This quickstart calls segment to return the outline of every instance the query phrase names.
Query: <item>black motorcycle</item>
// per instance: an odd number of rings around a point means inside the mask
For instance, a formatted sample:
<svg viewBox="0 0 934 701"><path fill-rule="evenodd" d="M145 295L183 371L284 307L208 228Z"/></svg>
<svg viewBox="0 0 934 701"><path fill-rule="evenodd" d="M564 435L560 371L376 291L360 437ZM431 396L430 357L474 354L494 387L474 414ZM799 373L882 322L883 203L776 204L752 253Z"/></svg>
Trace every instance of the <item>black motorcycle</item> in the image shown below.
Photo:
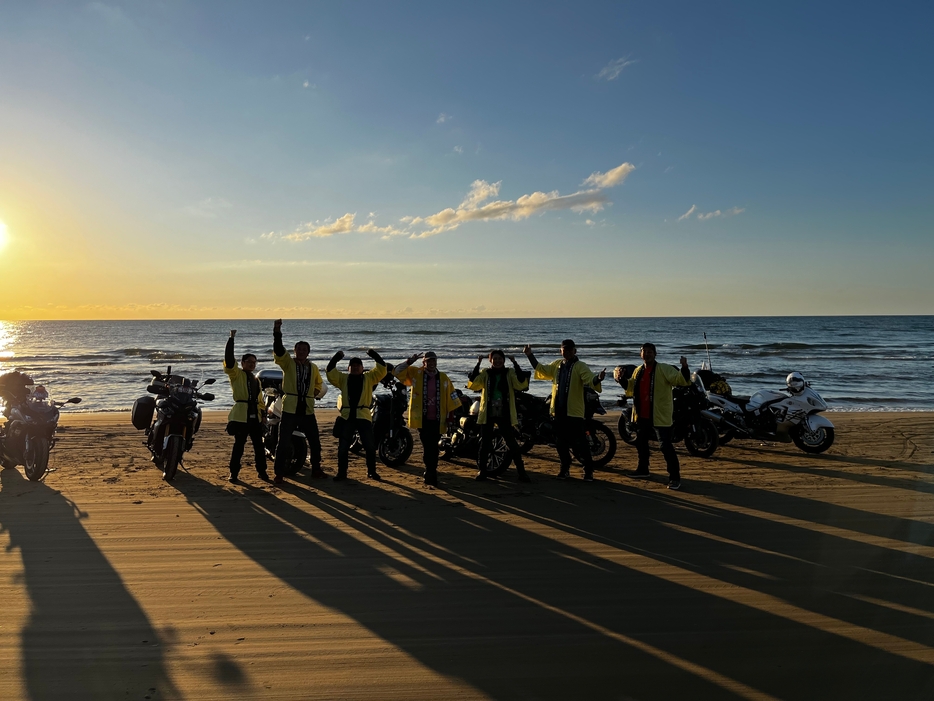
<svg viewBox="0 0 934 701"><path fill-rule="evenodd" d="M709 407L704 386L698 374L694 372L690 386L672 388L673 410L672 443L683 442L688 453L697 457L710 458L719 446L718 428L700 413ZM637 440L635 424L631 421L632 411L627 398L624 394L620 399L619 404L622 408L618 426L620 437L627 445L635 445ZM618 366L613 375L624 389L637 366L633 365ZM655 434L650 434L650 440L656 440Z"/></svg>
<svg viewBox="0 0 934 701"><path fill-rule="evenodd" d="M133 425L139 430L145 430L147 437L146 445L151 453L153 462L163 470L163 479L167 481L174 479L178 466L182 462L183 454L192 448L194 436L200 428L202 413L198 401L214 401L214 394L199 392L198 381L172 374L170 366L164 375L155 370L150 371L154 379L147 388L148 392L156 397L146 395L138 398L134 403L131 416ZM204 381L203 386L213 384L216 380L212 378Z"/></svg>
<svg viewBox="0 0 934 701"><path fill-rule="evenodd" d="M52 401L45 386L38 385L25 392L8 395L4 393L4 414L8 420L0 429L0 462L3 468L13 468L17 465L23 465L27 478L31 481L40 481L47 471L50 453L56 442L56 432L61 408L68 404L79 404L82 398L73 397L63 402Z"/></svg>
<svg viewBox="0 0 934 701"><path fill-rule="evenodd" d="M516 393L516 406L518 422L518 441L523 453L528 453L537 443L555 447L555 434L553 418L550 414L550 399L543 399L524 392ZM603 415L607 413L600 400L598 393L586 387L584 391L585 409L585 431L587 443L591 452L591 460L594 468L600 469L606 466L615 455L617 448L616 437L608 427L598 420L592 417L596 414ZM575 457L580 460L575 451Z"/></svg>
<svg viewBox="0 0 934 701"><path fill-rule="evenodd" d="M439 442L440 457L447 460L456 457L465 457L478 461L481 438L481 427L477 422L479 414L480 398L466 396L458 391L462 404L454 413L453 419L449 419L447 433L441 436ZM478 468L491 477L502 475L512 462L512 456L506 443L497 426L494 430L490 453L484 465L478 464Z"/></svg>
<svg viewBox="0 0 934 701"><path fill-rule="evenodd" d="M260 382L264 397L266 420L264 427L264 447L268 458L274 462L279 439L279 425L281 421L285 393L282 388L283 371L277 368L261 370L257 376ZM307 438L303 432L295 429L291 435L292 449L292 456L287 469L287 475L295 475L304 465L308 452Z"/></svg>
<svg viewBox="0 0 934 701"><path fill-rule="evenodd" d="M413 451L414 443L412 434L406 423L406 414L408 402L407 388L388 374L379 384L388 391L374 393L372 415L373 437L379 459L386 466L395 468L405 464ZM350 448L353 453L360 455L365 451L359 436L355 436Z"/></svg>

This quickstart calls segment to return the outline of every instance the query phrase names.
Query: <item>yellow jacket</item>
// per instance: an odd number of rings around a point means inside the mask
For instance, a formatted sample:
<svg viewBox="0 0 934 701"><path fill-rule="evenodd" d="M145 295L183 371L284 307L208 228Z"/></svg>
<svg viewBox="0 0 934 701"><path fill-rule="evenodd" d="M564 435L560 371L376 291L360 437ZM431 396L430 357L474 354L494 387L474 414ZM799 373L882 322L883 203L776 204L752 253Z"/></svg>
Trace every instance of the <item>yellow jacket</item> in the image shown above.
<svg viewBox="0 0 934 701"><path fill-rule="evenodd" d="M425 368L408 366L400 370L398 365L394 371L394 375L398 381L412 388L409 399L408 424L411 428L417 429L422 427L423 412L425 395L425 383L426 373ZM444 434L447 430L447 418L448 414L461 406L460 398L453 383L445 373L439 372L440 377L439 408L440 431Z"/></svg>
<svg viewBox="0 0 934 701"><path fill-rule="evenodd" d="M602 385L598 379L598 374L593 373L586 364L577 359L572 368L569 391L567 401L567 417L585 418L584 387L590 387L598 393L602 392ZM555 414L556 396L558 391L559 373L561 365L566 361L562 358L547 364L540 363L535 367L534 379L552 380L553 384L551 399L551 415Z"/></svg>
<svg viewBox="0 0 934 701"><path fill-rule="evenodd" d="M283 378L282 387L285 394L283 402L283 413L296 413L298 401L296 370L296 363L287 351L283 356L274 355L275 363L283 370ZM313 363L309 361L310 367L309 389L306 398L306 414L314 413L315 396L320 394L323 387L323 381L318 367Z"/></svg>
<svg viewBox="0 0 934 701"><path fill-rule="evenodd" d="M224 371L229 380L235 402L228 415L228 421L246 423L248 419L248 401L249 397L248 380L248 374L240 368L236 366L229 368L224 363ZM257 407L257 418L262 419L265 410L262 391L258 379L256 384L257 394L255 398Z"/></svg>
<svg viewBox="0 0 934 701"><path fill-rule="evenodd" d="M363 383L361 393L356 411L356 418L372 421L371 409L373 389L386 374L387 370L385 366L377 363L375 367L363 374ZM348 374L334 368L326 373L328 381L341 391L341 407L340 414L345 419L350 419L350 404L348 392Z"/></svg>
<svg viewBox="0 0 934 701"><path fill-rule="evenodd" d="M684 378L679 369L671 365L660 363L656 363L653 375L652 409L653 427L670 427L673 422L673 401L671 387L676 386L687 386L691 383ZM634 397L637 383L645 367L644 363L635 369L627 384L626 397ZM638 401L633 401L632 416L632 421L638 421L637 408Z"/></svg>
<svg viewBox="0 0 934 701"><path fill-rule="evenodd" d="M468 382L468 389L482 392L481 396L479 414L477 423L482 425L487 423L488 405L490 389L489 384L490 376L488 367L482 369L476 377ZM529 379L520 380L514 368L507 368L506 381L508 389L508 399L510 411L510 421L513 426L518 425L518 421L515 398L515 391L529 389Z"/></svg>

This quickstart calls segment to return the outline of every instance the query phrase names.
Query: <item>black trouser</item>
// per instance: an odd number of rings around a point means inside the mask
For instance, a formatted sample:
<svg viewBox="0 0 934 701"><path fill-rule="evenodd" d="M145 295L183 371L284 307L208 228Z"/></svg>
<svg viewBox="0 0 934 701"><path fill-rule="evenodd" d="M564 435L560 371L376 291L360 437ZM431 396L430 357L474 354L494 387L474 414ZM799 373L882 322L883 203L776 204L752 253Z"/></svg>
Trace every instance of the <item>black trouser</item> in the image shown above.
<svg viewBox="0 0 934 701"><path fill-rule="evenodd" d="M521 450L516 439L515 432L509 420L501 417L488 418L487 423L480 425L480 446L478 456L478 466L485 465L492 447L493 435L496 427L499 427L500 433L506 443L519 474L524 474L524 465Z"/></svg>
<svg viewBox="0 0 934 701"><path fill-rule="evenodd" d="M668 473L670 478L676 480L680 480L680 467L678 457L671 440L671 427L654 427L651 419L638 419L636 427L637 434L636 445L638 456L637 472L648 472L650 457L649 441L653 433L658 440L660 449L665 459Z"/></svg>
<svg viewBox="0 0 934 701"><path fill-rule="evenodd" d="M556 447L559 457L561 466L560 470L562 474L569 471L572 459L571 448L576 447L578 456L584 467L585 474L591 474L593 470L591 451L586 438L586 422L584 418L563 416L565 417L555 416L554 421Z"/></svg>
<svg viewBox="0 0 934 701"><path fill-rule="evenodd" d="M251 439L257 473L261 475L266 474L267 468L265 452L263 441L264 428L262 423L255 419L244 422L233 422L236 428L234 435L234 443L230 459L230 473L235 476L240 472L241 462L247 438Z"/></svg>
<svg viewBox="0 0 934 701"><path fill-rule="evenodd" d="M368 475L376 473L376 461L372 422L366 419L354 418L343 422L343 431L339 439L338 454L338 475L346 476L348 468L349 448L353 442L354 432L358 433L365 452L367 471Z"/></svg>
<svg viewBox="0 0 934 701"><path fill-rule="evenodd" d="M423 448L423 460L425 467L425 476L426 481L433 481L437 479L437 469L439 458L440 424L440 420L422 420L422 427L418 429L419 435Z"/></svg>
<svg viewBox="0 0 934 701"><path fill-rule="evenodd" d="M288 466L292 458L292 433L297 429L306 436L309 450L309 460L313 469L320 469L321 457L321 446L317 421L314 413L306 414L283 413L278 428L278 443L276 448L275 465L274 470L277 475L288 475Z"/></svg>

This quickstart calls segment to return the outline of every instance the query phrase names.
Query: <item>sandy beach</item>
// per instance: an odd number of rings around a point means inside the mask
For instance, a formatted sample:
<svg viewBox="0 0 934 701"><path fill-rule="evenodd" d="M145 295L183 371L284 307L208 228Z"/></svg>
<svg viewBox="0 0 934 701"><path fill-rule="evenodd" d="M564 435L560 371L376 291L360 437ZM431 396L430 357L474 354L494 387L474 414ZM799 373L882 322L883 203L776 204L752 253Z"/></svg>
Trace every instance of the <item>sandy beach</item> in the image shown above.
<svg viewBox="0 0 934 701"><path fill-rule="evenodd" d="M46 481L30 484L19 469L0 472L0 699L18 699L642 699L934 699L934 413L828 414L838 427L836 444L826 455L808 456L791 445L733 442L708 461L689 457L680 446L684 489L666 490L662 456L653 451L653 480L636 482L621 473L634 466L635 450L621 443L615 460L594 484L554 481L558 457L550 448L536 447L527 464L535 483L518 485L511 469L503 480L477 484L470 462L442 463L440 489L420 485L420 446L402 469L381 468L383 483L366 481L362 458L351 462L351 481L339 484L302 475L281 489L257 480L248 456L238 486L224 482L231 440L224 432L225 414L211 411L174 483L164 483L126 414L65 415ZM336 442L328 432L334 412L319 412L327 471L335 472Z"/></svg>

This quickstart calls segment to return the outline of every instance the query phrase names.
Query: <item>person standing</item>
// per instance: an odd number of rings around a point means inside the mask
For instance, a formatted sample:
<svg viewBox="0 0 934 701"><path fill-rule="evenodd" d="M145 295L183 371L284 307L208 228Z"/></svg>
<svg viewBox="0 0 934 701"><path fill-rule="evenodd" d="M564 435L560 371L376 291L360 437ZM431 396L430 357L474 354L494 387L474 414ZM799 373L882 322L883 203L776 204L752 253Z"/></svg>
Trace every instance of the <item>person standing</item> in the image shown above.
<svg viewBox="0 0 934 701"><path fill-rule="evenodd" d="M479 470L476 479L483 480L488 477L484 469L492 447L493 433L497 427L506 443L516 467L519 482L532 482L525 471L521 450L516 439L514 427L519 426L514 392L528 389L531 372L522 370L513 356L508 357L514 366L510 368L505 367L506 354L501 350L492 350L489 355L490 367L480 370L480 364L485 356L479 356L476 366L468 374L468 388L475 391L481 391L480 407L477 422L480 427L481 441L478 457Z"/></svg>
<svg viewBox="0 0 934 701"><path fill-rule="evenodd" d="M253 375L257 362L256 355L249 353L242 355L239 369L236 365L234 350L236 330L231 330L225 348L224 371L228 378L231 386L234 402L228 416L227 433L235 438L230 458L228 481L236 484L241 467L241 460L248 436L252 442L256 470L260 480L269 481L263 438L263 423L265 419L263 397L258 379Z"/></svg>
<svg viewBox="0 0 934 701"><path fill-rule="evenodd" d="M376 350L370 348L366 354L377 363L371 370L364 372L362 360L357 357L350 358L347 374L336 369L337 364L344 356L343 351L337 351L331 359L326 370L326 375L329 382L341 391L340 427L338 453L338 469L334 481L344 481L347 477L349 450L355 432L359 435L365 451L368 478L378 481L382 480L376 469L371 409L373 389L386 374L387 370L385 363Z"/></svg>
<svg viewBox="0 0 934 701"><path fill-rule="evenodd" d="M412 388L409 399L408 418L408 427L417 429L423 449L423 461L425 466L424 483L430 486L438 486L437 470L439 457L439 443L441 435L447 432L447 417L461 405L459 396L453 383L446 374L437 370L437 356L435 352L429 351L423 355L418 352L395 367L393 373L398 381ZM423 356L422 367L414 367L412 364Z"/></svg>
<svg viewBox="0 0 934 701"><path fill-rule="evenodd" d="M321 467L321 449L319 431L314 411L315 399L324 393L323 381L318 367L308 359L310 348L308 341L299 341L294 346L295 359L287 353L282 341L282 319L274 321L274 361L283 371L282 389L284 393L282 416L278 431L279 437L274 466L275 475L274 482L279 485L284 481L292 456L292 444L290 437L296 428L305 435L308 442L313 479L327 477Z"/></svg>
<svg viewBox="0 0 934 701"><path fill-rule="evenodd" d="M571 447L576 447L578 455L584 466L584 481L593 482L593 468L590 449L586 439L584 389L589 388L602 393L602 381L605 376L605 368L599 373L593 373L586 364L578 359L575 341L566 338L561 344L562 358L546 365L538 362L533 353L530 345L525 346L524 351L534 370L535 379L551 380L553 385L551 398L550 411L554 419L556 445L561 465L557 478L562 480L570 477Z"/></svg>
<svg viewBox="0 0 934 701"><path fill-rule="evenodd" d="M673 423L673 406L672 387L690 385L690 373L686 357L680 356L680 372L674 366L656 363L656 346L649 342L642 344L640 356L645 363L635 369L627 384L627 395L633 398L632 420L636 425L636 442L638 461L636 470L627 472L630 477L648 478L650 457L649 438L654 434L665 459L669 477L667 485L669 489L678 490L681 486L679 460L671 441L671 427Z"/></svg>

